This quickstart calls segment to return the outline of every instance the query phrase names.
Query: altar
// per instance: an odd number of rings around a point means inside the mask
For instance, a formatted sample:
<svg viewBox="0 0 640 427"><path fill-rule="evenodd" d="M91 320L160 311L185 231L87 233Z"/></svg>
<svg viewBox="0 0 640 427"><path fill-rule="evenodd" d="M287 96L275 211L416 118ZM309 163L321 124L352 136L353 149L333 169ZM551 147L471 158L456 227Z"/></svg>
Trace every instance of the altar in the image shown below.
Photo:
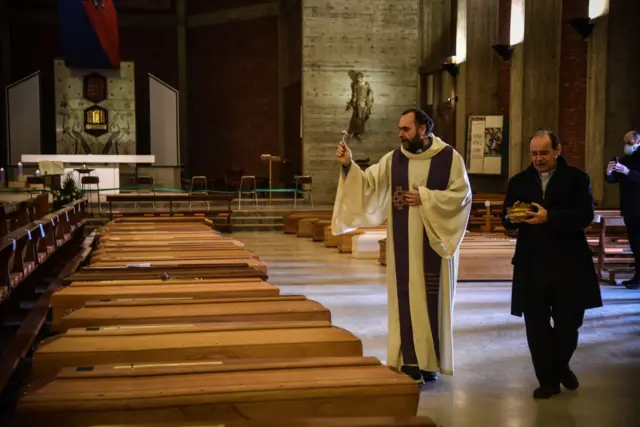
<svg viewBox="0 0 640 427"><path fill-rule="evenodd" d="M119 194L120 180L120 165L127 164L151 164L155 163L155 155L56 155L34 154L22 154L21 159L22 165L34 164L38 164L42 175L53 174L71 174L80 187L81 173L77 171L80 169L88 169L86 176L98 176L99 182L101 199L110 194ZM41 167L51 161L51 166ZM93 185L91 189L97 189ZM62 165L57 167L54 165Z"/></svg>

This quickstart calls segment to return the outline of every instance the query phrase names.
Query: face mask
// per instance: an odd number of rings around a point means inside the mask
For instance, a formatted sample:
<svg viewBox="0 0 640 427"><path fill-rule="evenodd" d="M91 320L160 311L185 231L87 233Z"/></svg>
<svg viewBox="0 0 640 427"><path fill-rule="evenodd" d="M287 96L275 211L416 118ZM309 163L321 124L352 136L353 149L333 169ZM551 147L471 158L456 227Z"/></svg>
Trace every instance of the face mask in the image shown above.
<svg viewBox="0 0 640 427"><path fill-rule="evenodd" d="M634 153L636 151L637 147L637 145L629 146L631 145L625 145L624 147L624 151L626 155L630 155Z"/></svg>

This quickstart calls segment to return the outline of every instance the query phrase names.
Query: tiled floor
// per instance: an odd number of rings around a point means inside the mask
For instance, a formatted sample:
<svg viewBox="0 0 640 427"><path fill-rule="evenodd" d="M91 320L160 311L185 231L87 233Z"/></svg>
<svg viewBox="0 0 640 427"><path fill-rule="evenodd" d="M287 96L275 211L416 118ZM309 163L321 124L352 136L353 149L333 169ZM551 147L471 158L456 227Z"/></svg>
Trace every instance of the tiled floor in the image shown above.
<svg viewBox="0 0 640 427"><path fill-rule="evenodd" d="M616 287L602 286L605 307L588 312L581 333L580 344L572 362L572 367L581 381L581 388L574 392L563 391L561 395L547 401L532 400L531 393L536 383L526 343L522 319L509 315L510 283L460 283L456 292L454 337L456 373L454 377L442 376L438 382L425 387L421 397L419 414L430 416L443 427L501 426L516 427L544 426L549 427L623 427L640 426L640 291ZM280 232L234 232L233 234L268 263L270 282L281 287L284 294L301 293L322 303L331 310L334 324L348 329L363 340L365 355L386 359L386 302L385 269L372 260L358 260L317 243Z"/></svg>

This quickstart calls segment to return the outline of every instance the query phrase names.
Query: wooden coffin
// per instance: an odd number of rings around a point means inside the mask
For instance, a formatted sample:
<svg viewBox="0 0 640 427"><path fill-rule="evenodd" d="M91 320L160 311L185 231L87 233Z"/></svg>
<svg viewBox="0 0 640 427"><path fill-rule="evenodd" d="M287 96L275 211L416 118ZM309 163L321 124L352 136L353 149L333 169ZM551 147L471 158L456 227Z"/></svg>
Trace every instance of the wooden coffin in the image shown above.
<svg viewBox="0 0 640 427"><path fill-rule="evenodd" d="M486 235L478 233L467 233L460 247L460 256L458 278L459 281L511 281L513 269L511 262L515 252L515 239L510 239L493 235Z"/></svg>
<svg viewBox="0 0 640 427"><path fill-rule="evenodd" d="M327 247L337 247L340 241L340 236L338 235L333 235L331 225L330 225L324 228L324 246Z"/></svg>
<svg viewBox="0 0 640 427"><path fill-rule="evenodd" d="M168 226L164 226L159 224L138 224L116 225L105 225L96 232L101 235L107 235L112 233L116 234L123 233L143 233L145 234L154 232L163 233L179 233L183 232L188 233L200 232L221 236L222 234L207 224L176 224Z"/></svg>
<svg viewBox="0 0 640 427"><path fill-rule="evenodd" d="M375 417L368 416L350 417L326 417L320 416L313 418L300 418L284 419L280 418L268 420L257 419L253 420L235 421L225 422L223 427L437 427L437 424L430 418L425 416L405 417L387 417L383 416ZM212 422L190 421L188 422L163 422L148 424L121 424L108 426L103 424L90 426L93 427L222 427L220 423Z"/></svg>
<svg viewBox="0 0 640 427"><path fill-rule="evenodd" d="M352 237L352 257L359 259L379 259L380 245L379 243L381 239L386 238L387 233L384 229L383 231L375 232L371 231Z"/></svg>
<svg viewBox="0 0 640 427"><path fill-rule="evenodd" d="M218 278L236 278L240 277L251 278L257 278L263 280L267 280L267 275L262 271L250 266L244 263L222 263L210 265L177 266L173 265L163 266L156 266L135 268L119 267L83 267L65 278L65 282L80 281L99 281L121 279L160 279L165 278L168 280L175 279Z"/></svg>
<svg viewBox="0 0 640 427"><path fill-rule="evenodd" d="M289 234L296 234L298 229L298 222L305 218L314 218L330 220L332 217L333 211L297 211L287 214L284 218L284 233Z"/></svg>
<svg viewBox="0 0 640 427"><path fill-rule="evenodd" d="M192 244L187 242L181 242L169 244L158 242L149 243L145 242L109 243L97 245L93 253L126 252L136 252L140 251L149 252L174 252L183 251L212 250L239 250L245 247L244 243L234 240L225 240L223 241L201 242Z"/></svg>
<svg viewBox="0 0 640 427"><path fill-rule="evenodd" d="M325 227L330 226L331 222L331 220L319 220L313 224L313 228L312 239L315 242L322 242L324 241L325 231Z"/></svg>
<svg viewBox="0 0 640 427"><path fill-rule="evenodd" d="M409 377L393 369L384 366L375 358L351 357L313 357L303 358L264 360L226 360L217 362L193 361L181 364L113 364L105 366L85 365L62 370L55 379L29 387L16 408L16 422L22 427L49 425L54 418L57 425L71 427L144 423L148 424L186 422L215 422L218 427L223 422L238 420L281 420L285 418L318 417L412 417L416 415L419 399L419 388Z"/></svg>
<svg viewBox="0 0 640 427"><path fill-rule="evenodd" d="M75 310L83 307L89 301L153 298L198 298L202 299L225 298L238 298L242 297L249 298L278 296L280 292L278 288L266 282L252 279L252 281L241 282L185 281L180 281L176 283L172 281L155 281L157 284L147 283L132 285L96 285L104 282L84 282L92 284L84 286L79 282L75 282L70 285L55 292L51 298L52 320L52 329L57 330L60 320L64 316Z"/></svg>
<svg viewBox="0 0 640 427"><path fill-rule="evenodd" d="M193 266L214 266L218 264L226 264L243 263L264 273L267 274L267 266L265 262L261 260L253 258L214 258L194 259L177 257L173 259L163 259L151 261L141 261L129 262L125 260L109 261L97 260L91 263L91 267L120 267L125 268L129 265L143 265L141 266L150 265L155 267L172 266L190 267Z"/></svg>
<svg viewBox="0 0 640 427"><path fill-rule="evenodd" d="M228 249L191 250L182 250L175 252L164 253L157 251L144 251L140 250L123 252L123 251L102 252L98 253L93 252L91 255L92 260L112 261L123 260L135 262L174 259L172 258L180 257L192 259L209 258L216 258L220 259L227 258L258 258L254 252L244 249Z"/></svg>
<svg viewBox="0 0 640 427"><path fill-rule="evenodd" d="M272 297L252 297L207 299L193 298L169 298L139 299L87 302L84 307L71 312L62 318L58 324L52 324L52 332L63 332L73 328L107 326L196 323L239 322L331 321L331 313L325 306L302 295L285 295Z"/></svg>
<svg viewBox="0 0 640 427"><path fill-rule="evenodd" d="M135 216L129 217L122 217L113 219L110 223L116 224L125 223L194 223L201 222L206 223L212 223L212 221L204 217L175 216L171 217L157 217Z"/></svg>
<svg viewBox="0 0 640 427"><path fill-rule="evenodd" d="M251 277L215 278L216 277L208 278L180 279L177 278L173 279L124 279L96 280L89 278L85 280L75 281L71 282L72 285L77 286L148 286L169 285L203 284L203 285L212 284L217 286L221 284L249 283L264 282L262 280Z"/></svg>
<svg viewBox="0 0 640 427"><path fill-rule="evenodd" d="M33 374L39 378L53 376L62 367L94 365L114 363L149 363L258 358L328 357L362 356L362 342L351 333L328 322L314 322L272 322L200 324L140 325L71 329L64 333L45 340L35 352L33 359Z"/></svg>
<svg viewBox="0 0 640 427"><path fill-rule="evenodd" d="M311 238L313 235L313 230L314 226L321 218L310 217L312 218L304 218L298 222L298 229L296 233L297 237L306 237Z"/></svg>
<svg viewBox="0 0 640 427"><path fill-rule="evenodd" d="M352 249L353 237L361 235L365 233L373 232L378 234L378 236L380 232L386 232L387 228L386 225L381 225L376 227L372 227L360 228L351 232L345 233L339 236L339 242L337 246L339 252L344 253L351 253Z"/></svg>
<svg viewBox="0 0 640 427"><path fill-rule="evenodd" d="M201 242L214 241L220 238L217 234L199 232L197 233L177 233L157 234L153 233L137 234L117 234L119 235L112 234L100 237L99 242L105 242L114 241L118 242L141 241L156 241L169 242L169 243L177 241L184 242Z"/></svg>

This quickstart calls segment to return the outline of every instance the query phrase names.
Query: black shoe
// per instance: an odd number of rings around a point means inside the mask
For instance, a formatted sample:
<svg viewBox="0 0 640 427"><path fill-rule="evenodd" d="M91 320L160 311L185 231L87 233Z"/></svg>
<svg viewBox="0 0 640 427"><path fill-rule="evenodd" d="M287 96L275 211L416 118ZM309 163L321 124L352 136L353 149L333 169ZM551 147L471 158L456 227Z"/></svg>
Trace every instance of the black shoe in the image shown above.
<svg viewBox="0 0 640 427"><path fill-rule="evenodd" d="M627 280L621 282L621 284L630 289L634 289L638 288L640 284L640 280L634 275L631 279Z"/></svg>
<svg viewBox="0 0 640 427"><path fill-rule="evenodd" d="M560 394L561 390L559 385L542 385L535 389L532 396L536 399L546 399L550 398L555 395Z"/></svg>
<svg viewBox="0 0 640 427"><path fill-rule="evenodd" d="M438 378L438 374L437 372L425 371L421 371L422 379L423 377L424 382L432 382L437 380Z"/></svg>
<svg viewBox="0 0 640 427"><path fill-rule="evenodd" d="M420 370L418 366L414 366L404 365L401 367L401 371L408 376L414 380L418 385L424 384L424 381Z"/></svg>
<svg viewBox="0 0 640 427"><path fill-rule="evenodd" d="M574 390L578 388L579 386L579 382L576 376L571 370L567 370L564 374L561 379L561 384L566 388L570 390Z"/></svg>

